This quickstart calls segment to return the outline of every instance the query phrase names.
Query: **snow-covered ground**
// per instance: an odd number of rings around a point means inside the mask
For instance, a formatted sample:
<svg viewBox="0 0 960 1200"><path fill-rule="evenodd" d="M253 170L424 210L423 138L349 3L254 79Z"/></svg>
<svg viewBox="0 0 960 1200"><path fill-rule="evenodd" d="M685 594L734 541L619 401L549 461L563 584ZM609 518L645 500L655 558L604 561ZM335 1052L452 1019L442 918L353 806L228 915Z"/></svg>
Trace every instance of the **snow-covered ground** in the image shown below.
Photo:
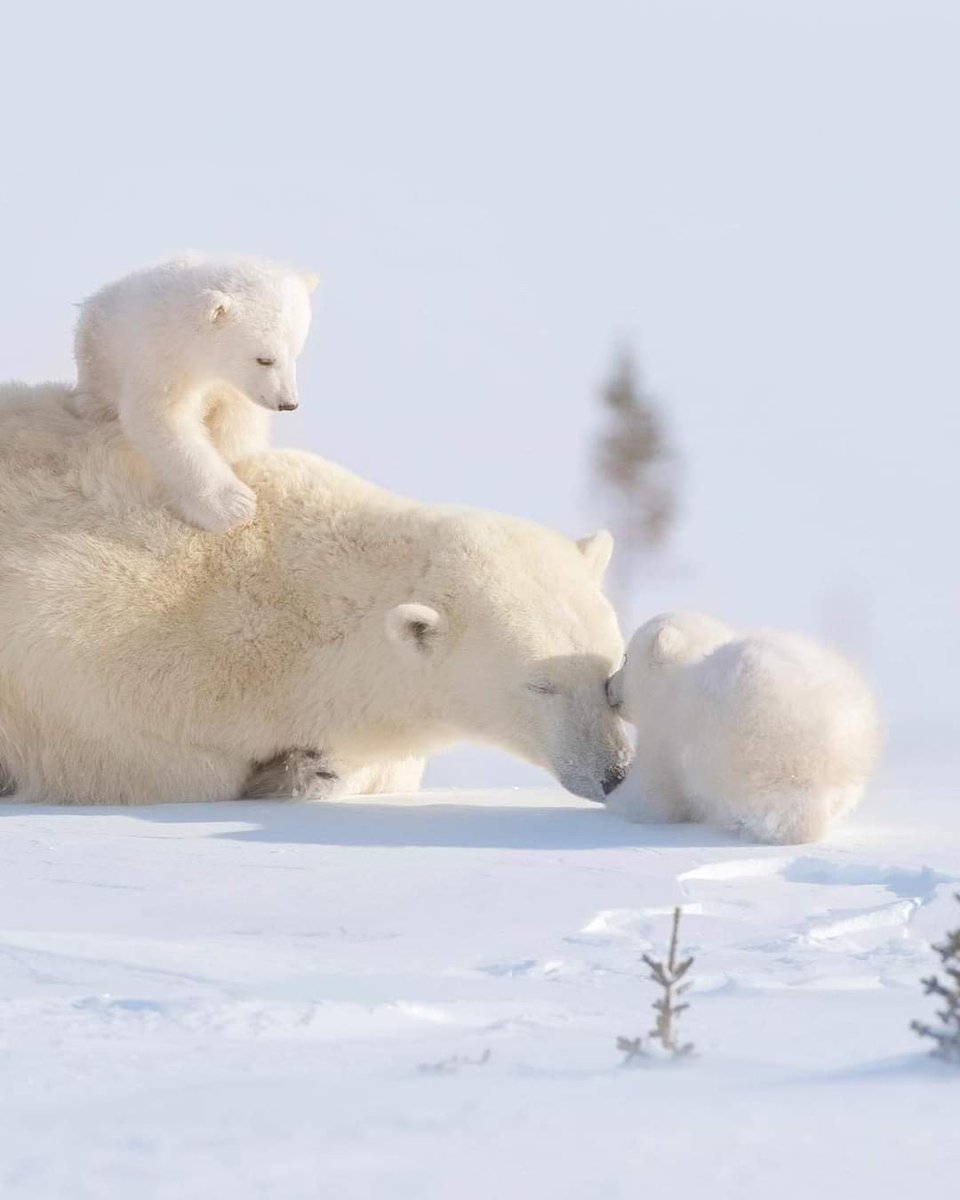
<svg viewBox="0 0 960 1200"><path fill-rule="evenodd" d="M703 827L631 827L558 791L430 792L414 797L324 805L240 804L126 810L0 808L3 925L0 934L0 1194L7 1200L57 1198L352 1198L605 1197L903 1197L930 1181L946 1195L960 1168L960 1073L927 1060L908 1022L931 1012L917 981L936 964L929 945L960 917L960 843L950 770L911 785L903 773L889 776L858 816L826 845L794 848L755 847ZM640 955L662 950L674 904L685 906L681 943L697 956L685 1028L700 1056L680 1065L622 1069L615 1038L647 1032L654 993Z"/></svg>

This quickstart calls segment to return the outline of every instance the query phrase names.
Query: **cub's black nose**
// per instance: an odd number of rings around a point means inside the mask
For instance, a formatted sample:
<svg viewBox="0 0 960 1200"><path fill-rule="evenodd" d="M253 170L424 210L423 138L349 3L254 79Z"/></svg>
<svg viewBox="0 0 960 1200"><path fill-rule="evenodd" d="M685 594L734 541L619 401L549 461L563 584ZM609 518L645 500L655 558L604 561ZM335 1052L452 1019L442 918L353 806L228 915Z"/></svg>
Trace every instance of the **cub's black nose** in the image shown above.
<svg viewBox="0 0 960 1200"><path fill-rule="evenodd" d="M298 407L298 402L283 402L278 405L278 411L295 411Z"/></svg>
<svg viewBox="0 0 960 1200"><path fill-rule="evenodd" d="M602 781L603 794L608 795L622 782L625 777L627 772L627 768L623 766L618 766L609 770L605 775Z"/></svg>

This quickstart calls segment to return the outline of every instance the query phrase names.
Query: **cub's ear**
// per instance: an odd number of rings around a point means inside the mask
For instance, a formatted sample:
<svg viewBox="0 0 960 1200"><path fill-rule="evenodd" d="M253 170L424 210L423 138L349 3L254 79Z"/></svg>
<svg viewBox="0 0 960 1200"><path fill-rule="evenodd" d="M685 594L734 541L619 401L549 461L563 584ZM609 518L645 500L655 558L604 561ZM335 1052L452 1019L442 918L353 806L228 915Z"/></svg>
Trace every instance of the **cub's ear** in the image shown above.
<svg viewBox="0 0 960 1200"><path fill-rule="evenodd" d="M429 655L434 650L446 627L445 619L436 609L419 603L402 603L389 610L386 615L386 629L389 639L404 651L419 656Z"/></svg>
<svg viewBox="0 0 960 1200"><path fill-rule="evenodd" d="M659 627L651 640L649 651L651 660L658 664L665 664L676 661L681 655L686 643L685 635L676 625L665 623Z"/></svg>
<svg viewBox="0 0 960 1200"><path fill-rule="evenodd" d="M234 307L233 301L227 294L217 290L205 290L202 296L202 317L208 324L221 325L227 321Z"/></svg>
<svg viewBox="0 0 960 1200"><path fill-rule="evenodd" d="M316 288L320 281L320 277L314 273L304 272L300 274L303 282L306 287L308 292L312 293Z"/></svg>
<svg viewBox="0 0 960 1200"><path fill-rule="evenodd" d="M601 530L592 535L580 539L575 543L586 561L588 567L597 582L601 581L609 563L612 555L614 544L612 535L607 530Z"/></svg>

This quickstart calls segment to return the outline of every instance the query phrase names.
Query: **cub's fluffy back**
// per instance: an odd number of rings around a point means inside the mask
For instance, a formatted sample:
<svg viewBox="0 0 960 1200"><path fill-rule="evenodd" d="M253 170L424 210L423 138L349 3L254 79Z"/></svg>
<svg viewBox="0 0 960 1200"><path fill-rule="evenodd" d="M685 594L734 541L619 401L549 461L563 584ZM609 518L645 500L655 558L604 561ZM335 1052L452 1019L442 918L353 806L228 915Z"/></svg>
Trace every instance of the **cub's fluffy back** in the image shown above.
<svg viewBox="0 0 960 1200"><path fill-rule="evenodd" d="M872 691L855 668L836 652L798 634L770 633L741 638L720 647L693 670L689 682L709 709L711 725L724 731L726 743L734 749L734 769L753 780L757 788L794 779L816 788L843 787L866 780L875 763L880 747L880 723Z"/></svg>

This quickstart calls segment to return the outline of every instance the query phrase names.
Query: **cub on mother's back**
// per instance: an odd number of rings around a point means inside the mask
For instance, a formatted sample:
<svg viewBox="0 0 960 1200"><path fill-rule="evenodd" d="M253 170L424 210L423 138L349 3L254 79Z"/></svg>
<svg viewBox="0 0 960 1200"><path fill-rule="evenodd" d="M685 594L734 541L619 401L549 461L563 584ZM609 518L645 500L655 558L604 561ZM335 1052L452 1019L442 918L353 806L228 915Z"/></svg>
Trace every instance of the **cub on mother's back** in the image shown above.
<svg viewBox="0 0 960 1200"><path fill-rule="evenodd" d="M296 409L298 403L295 364L306 340L311 316L309 294L316 281L289 268L252 258L212 258L190 255L135 272L105 286L82 304L74 341L79 386L75 410L86 415L119 416L125 436L165 484L171 506L187 522L209 531L224 531L251 520L257 507L253 491L236 477L229 464L267 446L267 412Z"/></svg>

